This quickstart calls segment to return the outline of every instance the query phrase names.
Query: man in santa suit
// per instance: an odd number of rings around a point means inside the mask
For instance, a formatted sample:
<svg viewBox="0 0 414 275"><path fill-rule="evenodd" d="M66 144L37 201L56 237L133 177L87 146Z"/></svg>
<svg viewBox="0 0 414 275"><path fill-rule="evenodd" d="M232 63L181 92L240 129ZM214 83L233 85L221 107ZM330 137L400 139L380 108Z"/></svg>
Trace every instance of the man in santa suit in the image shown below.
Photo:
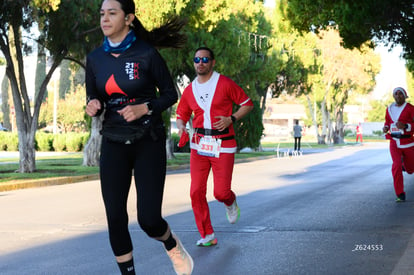
<svg viewBox="0 0 414 275"><path fill-rule="evenodd" d="M240 210L236 201L236 195L231 189L232 176L234 163L234 157L237 147L233 124L249 113L253 108L253 103L243 90L233 80L213 70L216 61L212 49L205 47L200 47L195 51L194 60L194 66L197 76L189 86L184 90L177 108L177 126L180 138L186 140L186 124L193 115L192 125L194 132L190 138L190 146L191 150L190 163L191 184L190 195L196 224L202 238L196 242L197 246L209 246L217 244L210 218L209 206L206 198L207 182L210 171L212 168L214 185L214 197L220 202L224 203L228 221L233 224L237 221L240 215ZM240 106L237 111L233 114L233 103Z"/></svg>
<svg viewBox="0 0 414 275"><path fill-rule="evenodd" d="M404 187L403 170L410 174L414 172L414 140L413 136L414 130L414 106L406 102L407 92L402 87L398 87L393 90L393 95L395 102L388 107L386 111L385 121L383 131L386 135L386 139L390 139L390 152L393 163L392 166L392 172L394 183L394 187L397 197L396 202L404 202L406 198L406 195L404 191Z"/></svg>

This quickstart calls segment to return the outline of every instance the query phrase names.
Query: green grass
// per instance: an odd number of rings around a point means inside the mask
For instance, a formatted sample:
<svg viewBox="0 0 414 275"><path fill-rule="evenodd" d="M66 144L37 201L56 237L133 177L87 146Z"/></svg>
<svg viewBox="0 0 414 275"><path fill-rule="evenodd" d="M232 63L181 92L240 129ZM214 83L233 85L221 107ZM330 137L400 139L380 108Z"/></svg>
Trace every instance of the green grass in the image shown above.
<svg viewBox="0 0 414 275"><path fill-rule="evenodd" d="M59 157L36 159L36 166L37 170L32 173L19 173L15 172L19 167L18 163L10 163L4 164L5 160L0 161L0 183L4 182L24 180L31 179L29 180L39 179L59 177L78 176L96 174L98 173L99 169L98 167L90 167L82 166L82 155L77 156L65 157ZM13 161L19 161L17 160L8 160L8 162Z"/></svg>
<svg viewBox="0 0 414 275"><path fill-rule="evenodd" d="M32 173L18 173L14 172L19 169L18 158L4 158L0 159L0 184L5 182L27 180L44 179L48 178L61 177L89 175L99 174L99 168L82 166L83 158L83 152L78 152L80 153L67 154L60 156L42 156L36 156L36 171ZM236 160L261 157L272 156L276 154L274 150L279 143L276 142L263 143L261 147L269 149L267 151L261 152L257 152L239 153L235 155ZM167 165L171 168L189 164L190 158L190 153L175 153L175 159L167 160ZM302 142L302 149L306 150L311 148L318 149L330 148L344 145L321 145L316 143ZM293 142L280 142L280 148L293 148ZM348 146L349 145L356 144L354 139L346 140ZM377 139L372 140L364 137L364 141L377 141Z"/></svg>

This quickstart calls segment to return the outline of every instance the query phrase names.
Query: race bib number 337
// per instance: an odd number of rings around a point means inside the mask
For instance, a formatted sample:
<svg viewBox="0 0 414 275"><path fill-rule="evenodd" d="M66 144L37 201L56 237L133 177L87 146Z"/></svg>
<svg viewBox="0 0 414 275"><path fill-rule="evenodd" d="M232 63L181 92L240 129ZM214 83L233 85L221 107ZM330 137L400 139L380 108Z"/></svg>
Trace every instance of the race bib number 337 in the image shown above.
<svg viewBox="0 0 414 275"><path fill-rule="evenodd" d="M198 154L200 155L218 158L220 154L221 144L222 139L217 139L210 137L202 137L199 142Z"/></svg>

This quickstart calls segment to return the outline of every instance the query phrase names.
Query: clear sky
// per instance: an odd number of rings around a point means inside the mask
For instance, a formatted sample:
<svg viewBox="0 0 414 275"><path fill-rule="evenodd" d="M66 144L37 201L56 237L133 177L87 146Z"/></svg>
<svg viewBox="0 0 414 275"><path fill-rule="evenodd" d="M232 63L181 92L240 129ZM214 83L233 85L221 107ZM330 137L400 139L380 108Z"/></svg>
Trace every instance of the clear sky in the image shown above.
<svg viewBox="0 0 414 275"><path fill-rule="evenodd" d="M399 86L407 89L406 77L405 60L400 57L402 50L401 46L397 46L390 52L388 47L380 46L375 49L381 56L381 72L377 75L376 80L377 84L373 94L376 99L380 99L386 95L387 93L391 94L393 89ZM407 92L410 93L410 91Z"/></svg>

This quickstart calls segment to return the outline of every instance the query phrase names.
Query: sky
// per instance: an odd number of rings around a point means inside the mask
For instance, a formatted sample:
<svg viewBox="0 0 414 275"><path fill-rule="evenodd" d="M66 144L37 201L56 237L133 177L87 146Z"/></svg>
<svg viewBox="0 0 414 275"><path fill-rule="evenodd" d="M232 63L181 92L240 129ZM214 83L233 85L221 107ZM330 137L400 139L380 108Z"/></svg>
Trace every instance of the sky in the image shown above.
<svg viewBox="0 0 414 275"><path fill-rule="evenodd" d="M384 97L387 93L391 94L393 89L396 87L404 87L407 91L406 74L405 63L404 59L400 58L402 51L402 47L400 46L395 47L391 52L387 49L389 48L384 46L380 46L375 49L381 56L381 69L380 73L376 76L376 87L374 90L373 95L375 99L380 99ZM410 91L407 92L410 93Z"/></svg>

